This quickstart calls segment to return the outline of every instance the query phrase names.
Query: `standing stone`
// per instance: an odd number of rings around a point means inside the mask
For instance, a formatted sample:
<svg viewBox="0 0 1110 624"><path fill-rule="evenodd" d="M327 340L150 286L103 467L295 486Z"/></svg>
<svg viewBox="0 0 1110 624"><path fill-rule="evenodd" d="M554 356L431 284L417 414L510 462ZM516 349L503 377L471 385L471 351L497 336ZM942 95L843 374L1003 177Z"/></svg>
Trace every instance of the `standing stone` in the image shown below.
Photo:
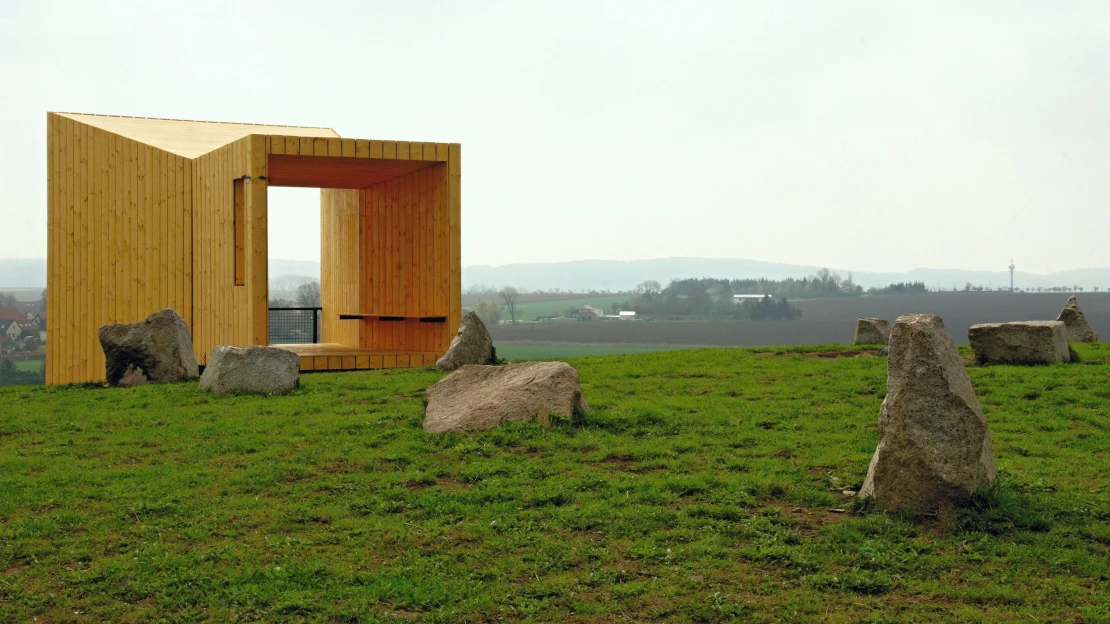
<svg viewBox="0 0 1110 624"><path fill-rule="evenodd" d="M991 438L988 425L956 348L940 317L935 315L912 314L898 317L890 335L888 369L887 395L881 406L878 425L880 438L859 497L871 496L878 507L891 511L904 510L915 513L931 513L953 501L968 498L976 489L990 485L995 477Z"/></svg>
<svg viewBox="0 0 1110 624"><path fill-rule="evenodd" d="M492 338L484 324L475 312L471 311L464 315L456 335L453 339L446 353L436 362L436 368L443 370L455 370L466 364L497 364Z"/></svg>
<svg viewBox="0 0 1110 624"><path fill-rule="evenodd" d="M1059 321L1027 321L1025 322L991 323L974 325L969 328L969 342L979 363L1023 364L1030 365L1070 362L1072 358L1064 323Z"/></svg>
<svg viewBox="0 0 1110 624"><path fill-rule="evenodd" d="M1079 308L1074 294L1068 300L1057 320L1064 323L1068 342L1098 342L1098 334L1090 325Z"/></svg>
<svg viewBox="0 0 1110 624"><path fill-rule="evenodd" d="M124 385L129 386L140 385L146 382L174 382L197 376L198 370L188 326L175 310L168 308L152 314L141 323L106 325L99 328L98 335L106 360L106 378L109 385L114 386Z"/></svg>
<svg viewBox="0 0 1110 624"><path fill-rule="evenodd" d="M876 318L860 317L857 321L854 339L854 344L880 344L884 345L888 344L890 332L889 322L885 319Z"/></svg>
<svg viewBox="0 0 1110 624"><path fill-rule="evenodd" d="M233 391L263 394L270 394L290 392L296 387L299 380L299 356L291 351L275 347L265 346L238 347L234 346L216 346L200 380L200 388L221 394Z"/></svg>
<svg viewBox="0 0 1110 624"><path fill-rule="evenodd" d="M537 421L546 426L550 425L550 416L554 414L569 419L588 410L580 389L578 372L565 362L528 362L499 366L465 365L427 389L427 405L423 430L432 433L489 429L505 422L526 422Z"/></svg>

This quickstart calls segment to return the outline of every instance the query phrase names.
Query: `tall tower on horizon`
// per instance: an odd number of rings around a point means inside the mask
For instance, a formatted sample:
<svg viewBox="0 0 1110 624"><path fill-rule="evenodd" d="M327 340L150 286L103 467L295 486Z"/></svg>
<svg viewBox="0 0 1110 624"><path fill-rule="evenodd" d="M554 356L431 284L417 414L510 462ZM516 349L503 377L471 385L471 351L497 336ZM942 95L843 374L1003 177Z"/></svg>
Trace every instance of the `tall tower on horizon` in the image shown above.
<svg viewBox="0 0 1110 624"><path fill-rule="evenodd" d="M1011 292L1014 292L1014 275L1015 265L1012 259L1011 259L1008 267L1010 272L1011 284Z"/></svg>

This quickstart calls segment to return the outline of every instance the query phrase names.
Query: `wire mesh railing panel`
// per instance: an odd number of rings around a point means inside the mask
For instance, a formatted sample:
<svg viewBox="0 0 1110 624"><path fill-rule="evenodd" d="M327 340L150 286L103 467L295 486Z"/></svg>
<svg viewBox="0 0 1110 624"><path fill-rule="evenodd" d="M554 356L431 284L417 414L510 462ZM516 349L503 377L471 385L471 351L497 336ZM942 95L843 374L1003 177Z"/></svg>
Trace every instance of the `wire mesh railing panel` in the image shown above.
<svg viewBox="0 0 1110 624"><path fill-rule="evenodd" d="M269 308L269 344L314 344L319 343L321 308Z"/></svg>

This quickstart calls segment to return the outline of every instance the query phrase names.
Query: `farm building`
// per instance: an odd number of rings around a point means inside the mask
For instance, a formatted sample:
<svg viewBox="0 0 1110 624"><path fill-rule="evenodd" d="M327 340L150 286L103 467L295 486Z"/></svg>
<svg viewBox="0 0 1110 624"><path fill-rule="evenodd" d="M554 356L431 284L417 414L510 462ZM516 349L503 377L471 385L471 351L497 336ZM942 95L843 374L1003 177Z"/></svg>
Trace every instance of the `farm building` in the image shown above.
<svg viewBox="0 0 1110 624"><path fill-rule="evenodd" d="M197 362L204 366L214 346L269 344L267 190L273 186L321 188L321 300L319 344L280 345L301 355L301 370L337 370L430 365L446 350L461 320L460 211L461 149L458 144L346 139L329 129L58 113L47 113L48 199L47 384L95 381L105 378L105 363L96 332L104 324L137 322L162 308L174 308L191 328Z"/></svg>

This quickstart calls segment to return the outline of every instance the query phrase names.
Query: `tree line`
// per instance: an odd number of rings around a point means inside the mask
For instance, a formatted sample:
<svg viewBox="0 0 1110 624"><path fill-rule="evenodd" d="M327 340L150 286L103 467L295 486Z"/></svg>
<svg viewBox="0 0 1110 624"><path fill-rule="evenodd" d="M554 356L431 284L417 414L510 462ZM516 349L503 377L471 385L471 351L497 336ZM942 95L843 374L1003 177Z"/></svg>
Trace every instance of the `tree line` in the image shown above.
<svg viewBox="0 0 1110 624"><path fill-rule="evenodd" d="M801 311L794 307L785 296L773 297L768 293L735 292L734 286L743 291L752 280L734 280L710 278L694 279L674 279L666 288L653 280L643 282L637 286L632 305L638 316L660 316L709 315L730 317L739 320L796 320L801 318ZM763 294L764 298L749 298L737 303L733 294Z"/></svg>

